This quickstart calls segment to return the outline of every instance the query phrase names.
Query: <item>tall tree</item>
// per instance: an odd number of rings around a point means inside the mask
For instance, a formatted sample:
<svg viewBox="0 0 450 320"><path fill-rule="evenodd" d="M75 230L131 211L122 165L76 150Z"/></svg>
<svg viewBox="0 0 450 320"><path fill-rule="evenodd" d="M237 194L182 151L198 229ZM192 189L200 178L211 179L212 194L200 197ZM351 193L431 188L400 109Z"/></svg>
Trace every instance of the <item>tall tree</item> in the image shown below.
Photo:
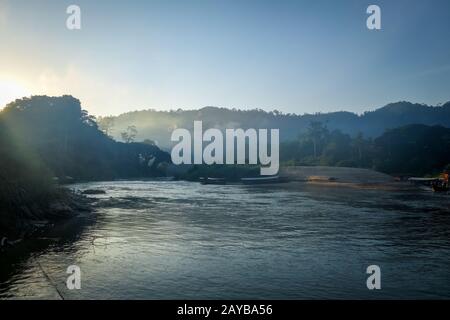
<svg viewBox="0 0 450 320"><path fill-rule="evenodd" d="M133 142L135 139L137 135L137 130L135 126L133 124L132 126L128 126L126 131L121 133L121 136L124 142L129 143Z"/></svg>
<svg viewBox="0 0 450 320"><path fill-rule="evenodd" d="M352 143L353 146L356 150L358 160L360 165L363 157L363 149L365 141L364 140L363 133L361 132L359 132L353 140Z"/></svg>
<svg viewBox="0 0 450 320"><path fill-rule="evenodd" d="M318 158L318 154L321 144L322 140L324 139L328 132L328 129L320 122L316 121L312 121L309 126L308 129L307 133L313 144L313 150L314 158Z"/></svg>

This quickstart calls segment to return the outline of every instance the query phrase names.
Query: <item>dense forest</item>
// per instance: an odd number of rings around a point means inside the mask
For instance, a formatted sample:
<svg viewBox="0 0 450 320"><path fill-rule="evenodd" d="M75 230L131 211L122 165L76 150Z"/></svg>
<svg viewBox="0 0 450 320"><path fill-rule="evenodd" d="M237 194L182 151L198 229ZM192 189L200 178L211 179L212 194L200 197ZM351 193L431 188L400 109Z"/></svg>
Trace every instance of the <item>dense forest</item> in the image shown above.
<svg viewBox="0 0 450 320"><path fill-rule="evenodd" d="M280 143L280 158L281 166L318 166L351 167L372 169L398 177L421 176L437 176L445 170L450 170L450 129L441 126L409 125L389 130L382 135L374 139L365 137L360 133L353 137L338 130L330 131L327 126L319 122L312 122L305 133L301 134L295 139ZM225 178L230 181L237 181L241 178L259 176L259 170L257 166L245 165L236 166L224 165L195 165L179 177L183 179L197 181L201 177Z"/></svg>
<svg viewBox="0 0 450 320"><path fill-rule="evenodd" d="M280 155L281 163L285 165L304 165L308 166L315 165L368 168L393 175L406 176L415 175L419 176L440 174L444 169L450 169L450 129L442 126L429 126L417 124L409 125L389 130L375 139L365 137L360 133L353 137L338 130L331 131L323 124L319 122L312 122L304 134L300 134L298 138L281 144L280 149Z"/></svg>
<svg viewBox="0 0 450 320"><path fill-rule="evenodd" d="M353 137L361 133L366 137L375 138L381 135L387 130L411 124L422 124L431 126L438 125L450 127L450 101L441 106L430 106L422 104L415 104L408 102L397 102L385 106L381 108L358 115L350 112L336 112L298 115L294 114L287 114L277 111L267 112L259 109L249 110L243 110L212 107L207 107L197 110L184 110L162 111L150 110L131 112L115 117L104 117L99 119L99 124L102 129L117 140L124 141L122 134L131 126L136 126L138 141L151 137L161 148L168 150L171 148L170 133L174 128L181 128L192 129L194 120L202 120L205 127L222 129L229 128L280 128L280 141L289 141L297 138L299 134L307 133L309 127L312 122L319 122L327 126L330 131L338 130Z"/></svg>
<svg viewBox="0 0 450 320"><path fill-rule="evenodd" d="M29 98L20 99L8 104L0 113L0 231L23 230L18 224L25 224L32 220L43 220L49 218L49 215L62 215L71 211L71 207L79 205L67 190L59 187L57 182L157 176L164 174L164 164L170 162L170 155L150 143L132 143L132 129L129 133L128 143L116 142L98 129L95 119L82 109L79 100L69 96L55 97L36 96Z"/></svg>
<svg viewBox="0 0 450 320"><path fill-rule="evenodd" d="M34 96L35 97L17 100L7 105L0 114L0 125L4 131L3 139L14 144L13 150L22 150L24 160L40 163L42 167L50 171L54 177L62 178L71 177L76 180L93 180L152 176L162 174L158 170L158 164L170 161L170 156L155 146L150 144L133 142L131 138L125 143L115 141L98 129L95 119L82 109L79 100L69 96L58 97ZM148 165L150 159L154 159L151 166Z"/></svg>

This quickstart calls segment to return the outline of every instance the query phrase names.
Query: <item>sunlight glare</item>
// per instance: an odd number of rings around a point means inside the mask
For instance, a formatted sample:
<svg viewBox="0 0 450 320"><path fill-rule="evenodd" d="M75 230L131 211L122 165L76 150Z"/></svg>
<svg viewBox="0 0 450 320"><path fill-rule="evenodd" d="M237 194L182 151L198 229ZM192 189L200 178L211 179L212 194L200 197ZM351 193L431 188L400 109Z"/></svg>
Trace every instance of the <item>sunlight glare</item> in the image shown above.
<svg viewBox="0 0 450 320"><path fill-rule="evenodd" d="M8 103L13 101L18 98L21 98L25 96L29 96L30 92L23 86L14 81L0 79L0 109L2 109Z"/></svg>

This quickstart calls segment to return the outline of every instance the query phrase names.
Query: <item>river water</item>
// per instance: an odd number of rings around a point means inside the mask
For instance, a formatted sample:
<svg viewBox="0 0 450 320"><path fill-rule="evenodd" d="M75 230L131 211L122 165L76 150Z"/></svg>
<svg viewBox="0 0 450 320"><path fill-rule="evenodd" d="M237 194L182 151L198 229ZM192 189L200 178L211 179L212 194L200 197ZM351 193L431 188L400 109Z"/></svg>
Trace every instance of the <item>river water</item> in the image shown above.
<svg viewBox="0 0 450 320"><path fill-rule="evenodd" d="M73 185L76 190L95 189L105 190L107 194L95 195L97 214L90 214L58 226L51 233L8 254L0 262L0 298L131 299L274 299L370 298L450 298L450 197L419 190L390 191L318 186L307 184L282 184L274 186L202 185L197 183L173 181L115 181ZM66 288L67 267L75 264L81 269L81 290L70 290ZM366 268L370 265L378 265L381 270L381 290L368 290Z"/></svg>

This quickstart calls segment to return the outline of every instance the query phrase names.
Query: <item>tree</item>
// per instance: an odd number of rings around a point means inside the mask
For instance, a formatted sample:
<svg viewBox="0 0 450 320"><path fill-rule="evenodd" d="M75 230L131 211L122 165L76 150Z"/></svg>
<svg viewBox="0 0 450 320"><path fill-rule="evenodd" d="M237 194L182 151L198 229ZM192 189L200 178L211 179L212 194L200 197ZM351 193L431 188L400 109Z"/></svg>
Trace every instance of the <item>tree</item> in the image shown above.
<svg viewBox="0 0 450 320"><path fill-rule="evenodd" d="M415 175L438 174L450 161L450 133L450 129L440 126L428 126L415 124L417 125L408 125L390 130L381 136L374 140L376 151L374 162L375 169L390 174Z"/></svg>
<svg viewBox="0 0 450 320"><path fill-rule="evenodd" d="M319 149L322 141L328 133L328 129L320 122L316 121L312 121L309 126L307 132L308 132L308 136L311 140L313 144L314 156L314 158L317 158Z"/></svg>
<svg viewBox="0 0 450 320"><path fill-rule="evenodd" d="M137 135L137 130L135 126L133 124L132 126L128 126L126 131L121 133L121 136L124 142L129 143L133 142L135 139Z"/></svg>
<svg viewBox="0 0 450 320"><path fill-rule="evenodd" d="M113 130L115 119L114 117L110 116L106 117L100 117L97 122L101 131L103 131L107 136L111 136L111 134Z"/></svg>
<svg viewBox="0 0 450 320"><path fill-rule="evenodd" d="M360 163L361 163L363 156L363 152L364 142L365 144L364 138L362 132L359 132L352 142L353 147L355 148L357 152L357 156Z"/></svg>

